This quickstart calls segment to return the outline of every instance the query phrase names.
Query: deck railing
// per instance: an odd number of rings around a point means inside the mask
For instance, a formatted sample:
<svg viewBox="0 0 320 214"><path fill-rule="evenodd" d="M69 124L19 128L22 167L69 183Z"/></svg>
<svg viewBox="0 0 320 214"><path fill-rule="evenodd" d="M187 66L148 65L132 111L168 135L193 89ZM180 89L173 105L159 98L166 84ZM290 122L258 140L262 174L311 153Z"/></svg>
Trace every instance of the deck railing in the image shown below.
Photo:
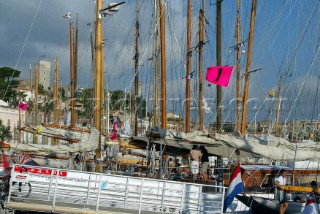
<svg viewBox="0 0 320 214"><path fill-rule="evenodd" d="M112 212L133 213L155 213L159 212L164 213L222 213L223 204L223 200L225 193L225 187L163 180L98 173L94 173L50 168L14 165L11 175L11 182L7 206L12 209L41 211L63 213L108 213ZM220 188L223 192L215 192Z"/></svg>

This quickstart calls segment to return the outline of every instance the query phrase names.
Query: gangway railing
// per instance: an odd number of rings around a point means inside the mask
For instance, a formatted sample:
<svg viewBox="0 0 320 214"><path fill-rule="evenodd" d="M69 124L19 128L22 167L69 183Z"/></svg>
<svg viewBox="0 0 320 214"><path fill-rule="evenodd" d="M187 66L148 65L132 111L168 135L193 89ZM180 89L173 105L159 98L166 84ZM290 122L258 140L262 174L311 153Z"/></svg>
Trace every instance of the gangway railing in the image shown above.
<svg viewBox="0 0 320 214"><path fill-rule="evenodd" d="M225 193L225 187L163 180L135 177L96 173L40 167L35 167L19 165L14 165L11 174L10 188L7 203L7 207L11 209L49 212L58 213L116 213L116 212L129 213L222 213L223 207L223 200ZM223 192L215 192L220 188Z"/></svg>

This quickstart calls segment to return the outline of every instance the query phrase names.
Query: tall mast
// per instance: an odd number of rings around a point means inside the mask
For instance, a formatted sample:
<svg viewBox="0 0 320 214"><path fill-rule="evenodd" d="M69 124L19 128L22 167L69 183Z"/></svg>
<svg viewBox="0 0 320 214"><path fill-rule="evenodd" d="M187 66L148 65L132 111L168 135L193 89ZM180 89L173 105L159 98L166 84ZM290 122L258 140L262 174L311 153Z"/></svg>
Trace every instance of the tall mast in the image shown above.
<svg viewBox="0 0 320 214"><path fill-rule="evenodd" d="M95 48L96 48L95 55L96 59L95 64L95 98L94 119L94 124L96 129L100 132L101 132L101 82L101 76L103 71L102 54L102 18L100 14L100 10L102 9L102 0L97 0L96 3L96 35L95 43L96 41ZM96 158L100 158L101 154L101 137L99 137L99 142L98 146L96 150ZM102 171L101 164L102 163L97 163L96 166L96 172L100 172Z"/></svg>
<svg viewBox="0 0 320 214"><path fill-rule="evenodd" d="M30 76L30 85L31 97L31 101L33 98L33 86L32 71L32 67L31 63L29 68Z"/></svg>
<svg viewBox="0 0 320 214"><path fill-rule="evenodd" d="M70 65L70 104L71 118L70 127L73 128L75 127L75 122L74 117L75 119L74 111L73 106L74 108L74 86L73 88L74 82L74 71L73 66L74 68L73 59L73 30L72 21L70 20L69 30L70 30Z"/></svg>
<svg viewBox="0 0 320 214"><path fill-rule="evenodd" d="M56 55L55 66L54 84L54 125L58 126L59 124L59 118L58 101L58 81L59 77L58 70L58 55ZM58 144L58 139L53 139L52 145L56 145Z"/></svg>
<svg viewBox="0 0 320 214"><path fill-rule="evenodd" d="M187 51L186 70L186 112L185 129L186 133L189 133L190 131L190 83L191 65L191 26L192 22L191 17L192 19L192 8L191 10L192 5L191 0L188 0L188 4L187 21Z"/></svg>
<svg viewBox="0 0 320 214"><path fill-rule="evenodd" d="M38 123L38 115L39 117L38 112L38 81L39 83L38 78L38 62L35 66L35 120L34 122L37 127ZM37 143L37 136L34 136L34 143Z"/></svg>
<svg viewBox="0 0 320 214"><path fill-rule="evenodd" d="M73 70L74 70L73 74L72 89L73 87L72 96L73 103L72 101L72 106L71 122L72 126L70 127L75 127L76 123L76 92L75 94L77 87L77 79L78 61L78 14L76 14L76 28L74 45L73 64Z"/></svg>
<svg viewBox="0 0 320 214"><path fill-rule="evenodd" d="M154 55L155 59L155 66L154 70L155 74L155 80L154 86L155 84L155 88L154 111L154 126L158 126L159 124L159 117L158 113L159 103L159 98L158 91L159 87L158 83L159 79L159 44L158 40L159 34L159 29L158 25L159 17L159 1L157 0L155 0L155 42L155 51Z"/></svg>
<svg viewBox="0 0 320 214"><path fill-rule="evenodd" d="M161 109L162 113L161 120L161 127L164 129L166 129L167 118L166 117L166 56L165 37L165 11L164 4L163 0L160 0L160 31L161 51Z"/></svg>
<svg viewBox="0 0 320 214"><path fill-rule="evenodd" d="M278 101L276 115L275 128L275 132L277 137L280 137L279 126L279 116L281 104L281 98L280 93L281 95L282 81L282 77L280 77L280 84L278 90Z"/></svg>
<svg viewBox="0 0 320 214"><path fill-rule="evenodd" d="M101 123L101 129L100 127L101 133L103 133L105 129L106 130L107 121L108 122L109 122L108 118L106 115L106 111L105 94L105 89L104 82L105 84L105 79L104 74L105 76L104 59L104 44L103 29L101 32L102 45L101 50L101 75L100 79L101 85L101 114L101 120L105 115L106 117L106 118L106 123L103 123ZM108 133L107 131L106 133ZM106 87L107 89L107 86Z"/></svg>
<svg viewBox="0 0 320 214"><path fill-rule="evenodd" d="M199 16L199 60L199 131L203 131L203 54L204 36L204 31L205 25L204 18L205 20L204 14L205 4L205 0L203 0L202 3L202 9L200 9Z"/></svg>
<svg viewBox="0 0 320 214"><path fill-rule="evenodd" d="M241 0L237 0L237 18L236 37L237 42L236 47L236 99L237 97L236 106L236 130L240 130L240 107L241 103L240 80L241 82L240 75L240 53L241 55L240 48L241 39L240 36L240 12Z"/></svg>
<svg viewBox="0 0 320 214"><path fill-rule="evenodd" d="M55 68L54 85L54 123L55 125L59 125L59 120L58 116L59 118L58 107L58 77L59 79L58 72L58 56L57 54L55 64Z"/></svg>
<svg viewBox="0 0 320 214"><path fill-rule="evenodd" d="M246 124L247 108L247 104L249 89L250 73L251 63L252 47L254 36L254 29L256 13L256 0L252 0L251 16L250 23L250 30L248 44L248 49L246 65L245 78L245 85L244 89L243 104L242 102L243 108L242 119L241 134L244 135L246 130Z"/></svg>
<svg viewBox="0 0 320 214"><path fill-rule="evenodd" d="M30 100L33 101L34 101L33 86L32 71L32 66L31 63L29 67L30 77L30 88L31 96ZM32 108L31 111L31 115L35 114L34 113L34 108ZM31 123L33 122L32 120Z"/></svg>
<svg viewBox="0 0 320 214"><path fill-rule="evenodd" d="M92 68L94 66L95 52L95 46L93 37L93 33L91 29L90 34L90 40L91 48L91 52L92 56L91 54L91 58Z"/></svg>
<svg viewBox="0 0 320 214"><path fill-rule="evenodd" d="M139 82L139 71L138 73L139 65L139 48L138 44L139 34L139 0L136 0L136 26L135 49L135 131L134 133L136 137L138 134L138 116L139 98L139 86L138 88ZM142 128L141 126L140 128ZM140 107L141 109L141 106Z"/></svg>
<svg viewBox="0 0 320 214"><path fill-rule="evenodd" d="M222 65L221 54L221 40L222 22L221 5L222 1L220 0L216 0L217 7L217 26L216 33L217 31L216 42L216 54L217 66L221 66ZM217 132L220 133L221 133L222 112L222 108L221 110L222 104L222 87L217 85L217 104L216 108L217 112L216 120L217 124Z"/></svg>
<svg viewBox="0 0 320 214"><path fill-rule="evenodd" d="M21 142L21 124L22 126L21 119L21 110L22 109L18 108L18 112L19 116L18 114L19 119L18 126L18 144L22 143ZM20 105L21 101L21 93L19 90L18 94L19 98L18 96L19 103Z"/></svg>

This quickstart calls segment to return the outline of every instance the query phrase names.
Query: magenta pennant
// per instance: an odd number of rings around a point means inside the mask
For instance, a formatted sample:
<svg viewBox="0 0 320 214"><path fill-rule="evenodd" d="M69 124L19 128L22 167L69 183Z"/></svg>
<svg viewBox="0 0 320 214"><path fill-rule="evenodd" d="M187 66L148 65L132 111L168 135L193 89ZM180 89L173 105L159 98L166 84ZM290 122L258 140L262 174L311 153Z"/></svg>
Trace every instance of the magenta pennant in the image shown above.
<svg viewBox="0 0 320 214"><path fill-rule="evenodd" d="M24 111L25 111L28 105L29 104L23 103L22 103L18 105L18 108Z"/></svg>
<svg viewBox="0 0 320 214"><path fill-rule="evenodd" d="M206 80L214 84L226 87L228 87L229 81L232 73L233 67L234 66L213 66L207 68Z"/></svg>

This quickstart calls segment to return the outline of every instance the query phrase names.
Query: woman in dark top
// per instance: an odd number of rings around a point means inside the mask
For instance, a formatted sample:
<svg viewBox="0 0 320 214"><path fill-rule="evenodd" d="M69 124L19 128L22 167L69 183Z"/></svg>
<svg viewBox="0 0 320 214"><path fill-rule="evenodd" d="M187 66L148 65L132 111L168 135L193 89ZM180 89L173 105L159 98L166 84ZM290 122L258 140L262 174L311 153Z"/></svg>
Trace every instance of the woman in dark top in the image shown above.
<svg viewBox="0 0 320 214"><path fill-rule="evenodd" d="M201 175L204 180L207 180L208 178L208 174L207 172L209 164L209 155L207 149L203 146L199 147L201 148L202 157L201 158L202 167L201 171Z"/></svg>

